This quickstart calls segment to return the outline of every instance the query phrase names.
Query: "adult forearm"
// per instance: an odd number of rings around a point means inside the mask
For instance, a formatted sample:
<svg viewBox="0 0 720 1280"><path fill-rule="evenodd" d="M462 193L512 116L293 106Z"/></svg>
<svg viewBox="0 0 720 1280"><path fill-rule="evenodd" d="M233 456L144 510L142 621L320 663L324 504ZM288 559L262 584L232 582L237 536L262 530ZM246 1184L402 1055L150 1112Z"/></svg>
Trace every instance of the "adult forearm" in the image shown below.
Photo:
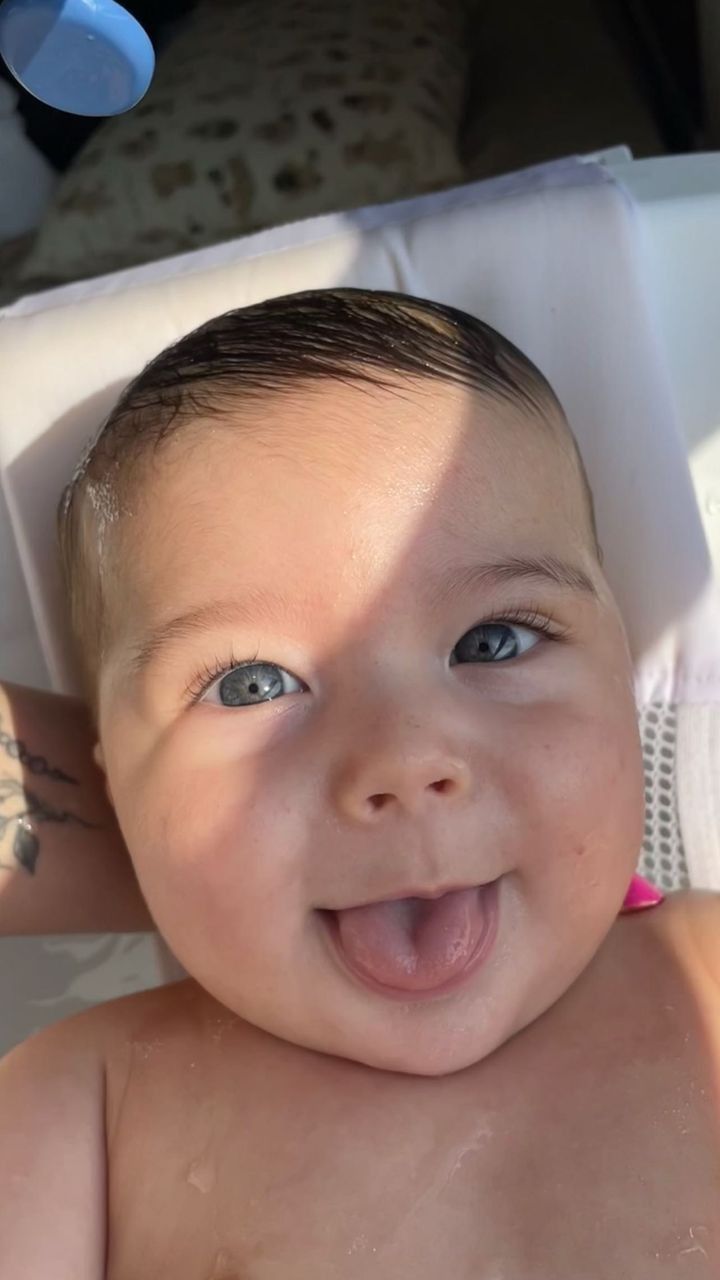
<svg viewBox="0 0 720 1280"><path fill-rule="evenodd" d="M7 683L0 683L0 935L151 930L154 926L141 895L131 863L105 793L102 775L92 760L93 735L89 714L82 701Z"/></svg>

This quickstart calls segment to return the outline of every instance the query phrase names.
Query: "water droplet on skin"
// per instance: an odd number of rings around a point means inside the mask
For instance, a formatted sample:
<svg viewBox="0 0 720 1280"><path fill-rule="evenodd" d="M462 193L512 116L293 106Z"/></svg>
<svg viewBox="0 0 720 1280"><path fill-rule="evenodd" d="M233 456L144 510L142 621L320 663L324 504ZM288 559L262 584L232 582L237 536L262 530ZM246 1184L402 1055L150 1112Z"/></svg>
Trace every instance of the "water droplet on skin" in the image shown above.
<svg viewBox="0 0 720 1280"><path fill-rule="evenodd" d="M239 1280L239 1273L235 1265L233 1255L226 1248L221 1248L216 1254L208 1280Z"/></svg>
<svg viewBox="0 0 720 1280"><path fill-rule="evenodd" d="M212 1164L204 1158L200 1157L192 1162L188 1170L186 1179L189 1184L197 1188L201 1193L206 1194L211 1191L215 1183L215 1173Z"/></svg>
<svg viewBox="0 0 720 1280"><path fill-rule="evenodd" d="M219 1041L230 1028L236 1025L239 1020L235 1015L227 1017L218 1017L215 1021L217 1029L212 1032L212 1041Z"/></svg>
<svg viewBox="0 0 720 1280"><path fill-rule="evenodd" d="M487 1144L487 1140L493 1136L492 1126L483 1124L469 1140L465 1139L455 1156L453 1164L447 1176L445 1186L461 1170L464 1160L470 1155L482 1150Z"/></svg>
<svg viewBox="0 0 720 1280"><path fill-rule="evenodd" d="M688 1233L692 1244L678 1250L678 1256L690 1254L699 1254L707 1258L708 1254L704 1246L697 1237L707 1237L710 1233L708 1227L702 1224L688 1226Z"/></svg>
<svg viewBox="0 0 720 1280"><path fill-rule="evenodd" d="M152 1041L134 1040L131 1042L134 1050L144 1059L149 1058L154 1050L162 1045L161 1039L151 1040Z"/></svg>

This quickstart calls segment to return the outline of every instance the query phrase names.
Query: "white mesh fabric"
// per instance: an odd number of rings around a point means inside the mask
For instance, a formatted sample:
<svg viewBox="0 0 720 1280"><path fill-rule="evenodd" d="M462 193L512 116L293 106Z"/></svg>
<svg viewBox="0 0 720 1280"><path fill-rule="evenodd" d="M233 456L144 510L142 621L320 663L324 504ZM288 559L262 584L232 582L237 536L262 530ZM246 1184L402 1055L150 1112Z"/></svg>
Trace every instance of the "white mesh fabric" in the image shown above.
<svg viewBox="0 0 720 1280"><path fill-rule="evenodd" d="M642 744L645 779L645 831L641 856L637 868L638 873L662 889L668 891L690 888L690 880L680 827L677 794L677 712L674 704L655 702L639 707L639 725Z"/></svg>
<svg viewBox="0 0 720 1280"><path fill-rule="evenodd" d="M676 768L678 809L686 858L691 886L702 891L720 892L720 698L701 704L677 703L677 753Z"/></svg>

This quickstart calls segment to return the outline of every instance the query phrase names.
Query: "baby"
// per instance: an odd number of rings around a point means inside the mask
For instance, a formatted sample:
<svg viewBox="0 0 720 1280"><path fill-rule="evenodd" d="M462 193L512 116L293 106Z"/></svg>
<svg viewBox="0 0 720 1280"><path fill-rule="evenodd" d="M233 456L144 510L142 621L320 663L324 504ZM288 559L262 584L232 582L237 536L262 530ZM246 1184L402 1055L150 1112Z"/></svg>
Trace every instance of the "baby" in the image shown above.
<svg viewBox="0 0 720 1280"><path fill-rule="evenodd" d="M601 566L590 490L572 434L553 390L525 355L485 324L451 308L391 293L344 289L292 295L217 317L163 352L126 389L64 494L58 521L73 624L98 734L97 757L151 917L190 976L176 984L109 1002L32 1036L0 1062L0 1277L5 1280L640 1280L720 1276L720 905L712 893L677 893L642 913L623 911L643 837L643 773L630 657L622 621Z"/></svg>

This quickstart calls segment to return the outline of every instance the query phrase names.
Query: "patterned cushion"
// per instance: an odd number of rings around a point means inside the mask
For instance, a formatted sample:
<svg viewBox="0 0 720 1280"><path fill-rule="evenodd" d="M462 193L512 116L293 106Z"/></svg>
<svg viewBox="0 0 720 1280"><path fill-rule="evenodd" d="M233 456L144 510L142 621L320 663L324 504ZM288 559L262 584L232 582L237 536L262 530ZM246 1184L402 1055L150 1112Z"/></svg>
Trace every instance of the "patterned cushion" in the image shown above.
<svg viewBox="0 0 720 1280"><path fill-rule="evenodd" d="M319 0L204 0L160 58L152 87L136 110L105 122L90 138L59 185L38 237L17 278L25 287L92 276L229 239L254 230L322 213L387 201L464 181L456 146L465 92L465 0Z"/></svg>

